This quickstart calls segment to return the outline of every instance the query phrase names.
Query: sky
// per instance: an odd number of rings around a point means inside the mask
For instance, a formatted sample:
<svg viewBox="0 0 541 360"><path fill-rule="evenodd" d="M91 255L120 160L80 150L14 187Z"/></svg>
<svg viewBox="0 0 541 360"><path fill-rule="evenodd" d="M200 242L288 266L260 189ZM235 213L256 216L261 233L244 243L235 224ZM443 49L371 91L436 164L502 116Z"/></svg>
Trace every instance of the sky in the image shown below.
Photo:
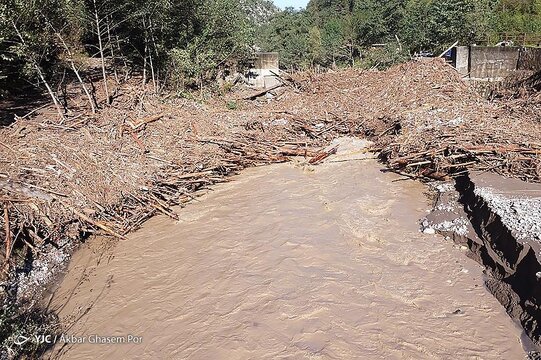
<svg viewBox="0 0 541 360"><path fill-rule="evenodd" d="M302 8L306 7L307 4L309 0L273 0L276 5L282 9L286 7Z"/></svg>

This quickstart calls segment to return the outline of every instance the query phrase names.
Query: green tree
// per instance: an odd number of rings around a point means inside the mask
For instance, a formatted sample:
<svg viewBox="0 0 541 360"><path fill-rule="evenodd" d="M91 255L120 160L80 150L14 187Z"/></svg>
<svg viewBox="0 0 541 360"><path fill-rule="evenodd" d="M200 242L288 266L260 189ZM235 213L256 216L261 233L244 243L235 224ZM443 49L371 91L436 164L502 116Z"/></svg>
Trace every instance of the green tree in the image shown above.
<svg viewBox="0 0 541 360"><path fill-rule="evenodd" d="M474 4L473 0L442 0L432 2L429 11L429 19L428 26L431 36L431 40L433 44L437 44L436 48L440 48L452 45L455 41L459 41L463 43L470 43L474 36L472 24L469 21L468 14L474 10Z"/></svg>
<svg viewBox="0 0 541 360"><path fill-rule="evenodd" d="M541 37L541 0L500 0L495 7L495 13L492 18L491 27L495 36L500 37L504 35L509 35L512 37L517 37L521 35L531 35L534 37Z"/></svg>
<svg viewBox="0 0 541 360"><path fill-rule="evenodd" d="M325 50L325 57L324 59L326 64L330 63L334 66L336 66L338 60L344 59L345 41L345 36L344 19L334 17L327 20L323 27L323 33L322 37L323 47Z"/></svg>
<svg viewBox="0 0 541 360"><path fill-rule="evenodd" d="M288 8L269 19L269 23L264 26L261 32L258 41L260 48L266 51L275 51L280 53L280 61L282 66L289 69L300 69L307 65L310 61L307 57L308 51L308 36L310 25L308 16L306 11L299 11L292 8Z"/></svg>
<svg viewBox="0 0 541 360"><path fill-rule="evenodd" d="M172 48L171 55L175 69L171 70L175 75L175 82L179 82L189 85L197 85L201 87L206 79L212 79L221 67L233 67L246 60L253 52L254 25L245 12L242 4L234 0L206 0L195 14L194 31L191 37L185 39L185 44Z"/></svg>
<svg viewBox="0 0 541 360"><path fill-rule="evenodd" d="M60 116L63 114L58 98L50 84L50 78L53 66L58 60L58 56L61 51L55 40L55 35L48 25L48 21L58 23L62 16L63 4L58 0L39 0L35 1L15 0L9 0L0 6L0 35L2 40L0 62L5 70L1 76L5 83L20 84L24 81L33 81L36 85L41 84L45 87L55 105Z"/></svg>
<svg viewBox="0 0 541 360"><path fill-rule="evenodd" d="M482 21L482 16L488 16L483 12L489 9L471 0L410 0L405 9L405 15L402 21L400 34L408 48L413 51L424 50L440 51L458 41L463 44L469 44L474 42L485 35L486 27Z"/></svg>
<svg viewBox="0 0 541 360"><path fill-rule="evenodd" d="M308 32L308 41L307 45L308 53L308 58L309 56L311 66L314 66L316 64L320 64L323 60L323 48L322 37L321 32L317 26L311 26Z"/></svg>
<svg viewBox="0 0 541 360"><path fill-rule="evenodd" d="M385 43L390 41L394 41L399 32L400 24L404 16L404 10L406 5L404 0L391 0L387 1L375 0L369 0L365 1L361 1L355 6L354 13L354 22L356 26L358 40L361 44L368 45L375 43Z"/></svg>
<svg viewBox="0 0 541 360"><path fill-rule="evenodd" d="M406 6L404 18L402 19L401 24L400 36L404 44L412 51L418 51L424 49L430 48L434 45L431 32L429 28L431 14L430 13L431 0L409 0Z"/></svg>

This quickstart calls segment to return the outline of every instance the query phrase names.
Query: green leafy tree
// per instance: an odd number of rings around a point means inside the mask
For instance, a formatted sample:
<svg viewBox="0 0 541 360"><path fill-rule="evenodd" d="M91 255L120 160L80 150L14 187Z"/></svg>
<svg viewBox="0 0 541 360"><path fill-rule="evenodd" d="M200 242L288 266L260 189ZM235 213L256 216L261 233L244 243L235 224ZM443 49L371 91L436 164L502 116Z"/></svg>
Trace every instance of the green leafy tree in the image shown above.
<svg viewBox="0 0 541 360"><path fill-rule="evenodd" d="M254 25L239 2L234 0L208 0L197 10L194 32L182 47L176 47L172 49L171 54L175 68L175 81L190 85L202 86L205 80L214 78L219 69L225 67L233 67L247 59L253 52Z"/></svg>
<svg viewBox="0 0 541 360"><path fill-rule="evenodd" d="M323 33L322 37L323 47L325 50L325 56L324 60L326 64L331 63L334 67L337 63L337 60L341 60L344 58L346 46L345 41L346 36L345 29L345 20L336 17L332 17L323 25Z"/></svg>
<svg viewBox="0 0 541 360"><path fill-rule="evenodd" d="M308 44L307 42L308 56L312 67L316 64L320 64L323 60L324 53L323 52L323 48L322 37L320 29L316 26L311 26L308 32Z"/></svg>
<svg viewBox="0 0 541 360"><path fill-rule="evenodd" d="M299 11L292 8L288 8L269 19L269 23L264 26L261 32L261 35L258 41L260 48L266 51L275 51L280 53L280 61L282 66L289 69L300 69L307 65L311 61L307 57L309 44L308 43L310 24L308 20L308 14L304 11Z"/></svg>
<svg viewBox="0 0 541 360"><path fill-rule="evenodd" d="M49 21L58 23L62 16L63 5L60 0L39 0L35 1L9 0L0 7L0 27L2 31L2 40L0 61L6 70L2 77L4 81L20 85L24 81L33 81L37 86L41 84L45 86L61 117L63 113L59 101L50 83L50 77L54 65L58 60L60 50L55 40L55 35L48 25Z"/></svg>
<svg viewBox="0 0 541 360"><path fill-rule="evenodd" d="M484 36L485 26L481 21L483 13L481 10L487 10L481 6L477 6L473 0L441 0L437 1L429 0L410 0L406 6L405 13L401 26L401 35L408 48L413 51L424 50L440 51L458 41L463 44L469 44Z"/></svg>
<svg viewBox="0 0 541 360"><path fill-rule="evenodd" d="M508 35L517 39L521 36L528 35L536 39L541 38L541 0L500 0L495 7L495 12L491 20L491 27L493 34L496 38Z"/></svg>

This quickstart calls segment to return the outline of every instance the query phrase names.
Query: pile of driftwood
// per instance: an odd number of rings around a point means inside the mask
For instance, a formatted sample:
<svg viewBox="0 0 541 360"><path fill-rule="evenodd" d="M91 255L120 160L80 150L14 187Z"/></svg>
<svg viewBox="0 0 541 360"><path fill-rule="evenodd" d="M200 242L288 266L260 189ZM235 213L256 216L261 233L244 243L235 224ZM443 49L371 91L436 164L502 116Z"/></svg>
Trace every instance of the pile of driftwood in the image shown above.
<svg viewBox="0 0 541 360"><path fill-rule="evenodd" d="M413 178L444 179L461 174L471 169L496 172L506 176L517 177L527 181L539 182L541 178L541 129L539 115L533 117L531 106L527 99L539 98L539 92L530 87L526 98L518 96L497 101L488 101L470 84L462 80L457 71L440 59L416 61L396 66L384 72L348 70L305 79L304 88L308 90L301 94L291 94L273 107L281 106L298 119L314 119L321 122L332 121L334 125L349 124L351 132L360 134L373 140L376 144L374 149L391 170ZM533 84L534 77L530 77L525 83Z"/></svg>
<svg viewBox="0 0 541 360"><path fill-rule="evenodd" d="M517 177L536 180L538 168L532 167L525 168L526 163L535 163L541 153L541 145L529 146L508 146L497 144L488 144L475 146L463 146L453 145L436 148L425 151L392 158L392 153L390 148L380 153L380 157L387 162L389 167L398 173L413 178L428 178L438 180L447 180L451 177L461 175L473 168L482 171L495 171L503 174L518 173Z"/></svg>
<svg viewBox="0 0 541 360"><path fill-rule="evenodd" d="M492 171L532 181L539 181L541 177L540 145L541 131L538 123L512 102L487 102L459 77L456 71L440 60L412 62L394 67L385 72L348 70L318 75L303 74L280 89L280 95L270 100L259 92L246 96L233 93L230 99L216 99L205 104L169 97L161 98L125 88L113 104L96 114L81 114L66 118L60 123L40 112L0 130L0 212L3 216L0 237L5 240L2 249L4 279L22 266L32 268L32 259L44 259L52 251L68 251L82 239L94 233L105 234L121 239L157 213L177 219L174 207L183 205L198 195L198 191L227 180L229 176L246 167L286 161L292 156L303 156L309 164L318 164L335 150L321 151L336 137L346 135L366 137L374 141L376 151L391 170L413 178L442 179L473 169ZM231 100L237 103L235 111L226 106Z"/></svg>
<svg viewBox="0 0 541 360"><path fill-rule="evenodd" d="M327 134L349 133L350 128L330 120L322 127L313 125L310 119L301 119L277 121L267 119L267 110L260 110L256 103L246 100L245 109L229 110L221 100L205 105L180 99L165 101L161 98L149 96L144 99L144 107L139 101L141 95L117 99L114 105L101 111L99 115L85 114L63 120L61 124L42 115L20 121L0 130L0 136L5 140L0 149L4 155L0 161L0 211L4 216L0 237L7 239L1 248L4 279L22 266L33 267L27 259L44 259L53 249L68 252L81 240L96 232L121 239L157 213L178 219L174 206L182 206L198 195L199 191L217 183L227 181L229 176L246 167L287 161L292 156L305 158L307 163L316 164L331 154L322 150L330 138Z"/></svg>
<svg viewBox="0 0 541 360"><path fill-rule="evenodd" d="M512 111L518 109L524 115L541 124L541 70L536 72L528 71L519 71L509 76L500 83L493 84L490 89L487 95L493 101L499 103Z"/></svg>

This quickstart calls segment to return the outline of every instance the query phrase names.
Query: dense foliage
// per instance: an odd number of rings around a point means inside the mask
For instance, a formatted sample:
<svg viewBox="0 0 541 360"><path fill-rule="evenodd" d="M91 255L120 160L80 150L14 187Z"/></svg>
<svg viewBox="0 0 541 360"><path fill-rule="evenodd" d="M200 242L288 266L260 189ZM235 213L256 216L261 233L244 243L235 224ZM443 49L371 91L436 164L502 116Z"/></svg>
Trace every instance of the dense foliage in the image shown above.
<svg viewBox="0 0 541 360"><path fill-rule="evenodd" d="M272 18L266 26L261 42L266 50L277 51L283 54L284 66L294 68L316 65L328 66L338 64L354 64L359 61L365 66L378 66L383 67L395 61L400 61L420 51L439 53L457 41L463 44L494 44L508 39L517 45L541 45L541 0L320 0L311 0L306 10L300 11L288 9Z"/></svg>
<svg viewBox="0 0 541 360"><path fill-rule="evenodd" d="M496 43L503 40L512 40L517 44L541 42L541 0L311 0L306 10L287 9L280 11L268 0L1 0L0 5L0 93L23 91L30 85L47 90L52 97L66 77L88 83L89 77L81 60L89 57L97 59L102 69L100 75L109 94L105 79L113 74L119 82L137 72L158 91L166 87L175 88L198 87L247 64L255 51L280 51L282 66L297 69L322 66L353 65L384 67L397 61L402 61L418 51L440 52L458 40L463 43ZM92 92L85 89L89 99Z"/></svg>
<svg viewBox="0 0 541 360"><path fill-rule="evenodd" d="M29 82L39 86L48 81L55 83L62 75L62 68L71 69L72 60L89 56L102 60L107 75L114 71L117 77L117 64L125 69L142 71L149 82L154 83L157 88L166 85L184 86L200 85L202 81L213 78L222 68L228 68L244 61L254 52L254 30L278 10L267 0L88 0L3 0L0 4L0 89L13 91Z"/></svg>

